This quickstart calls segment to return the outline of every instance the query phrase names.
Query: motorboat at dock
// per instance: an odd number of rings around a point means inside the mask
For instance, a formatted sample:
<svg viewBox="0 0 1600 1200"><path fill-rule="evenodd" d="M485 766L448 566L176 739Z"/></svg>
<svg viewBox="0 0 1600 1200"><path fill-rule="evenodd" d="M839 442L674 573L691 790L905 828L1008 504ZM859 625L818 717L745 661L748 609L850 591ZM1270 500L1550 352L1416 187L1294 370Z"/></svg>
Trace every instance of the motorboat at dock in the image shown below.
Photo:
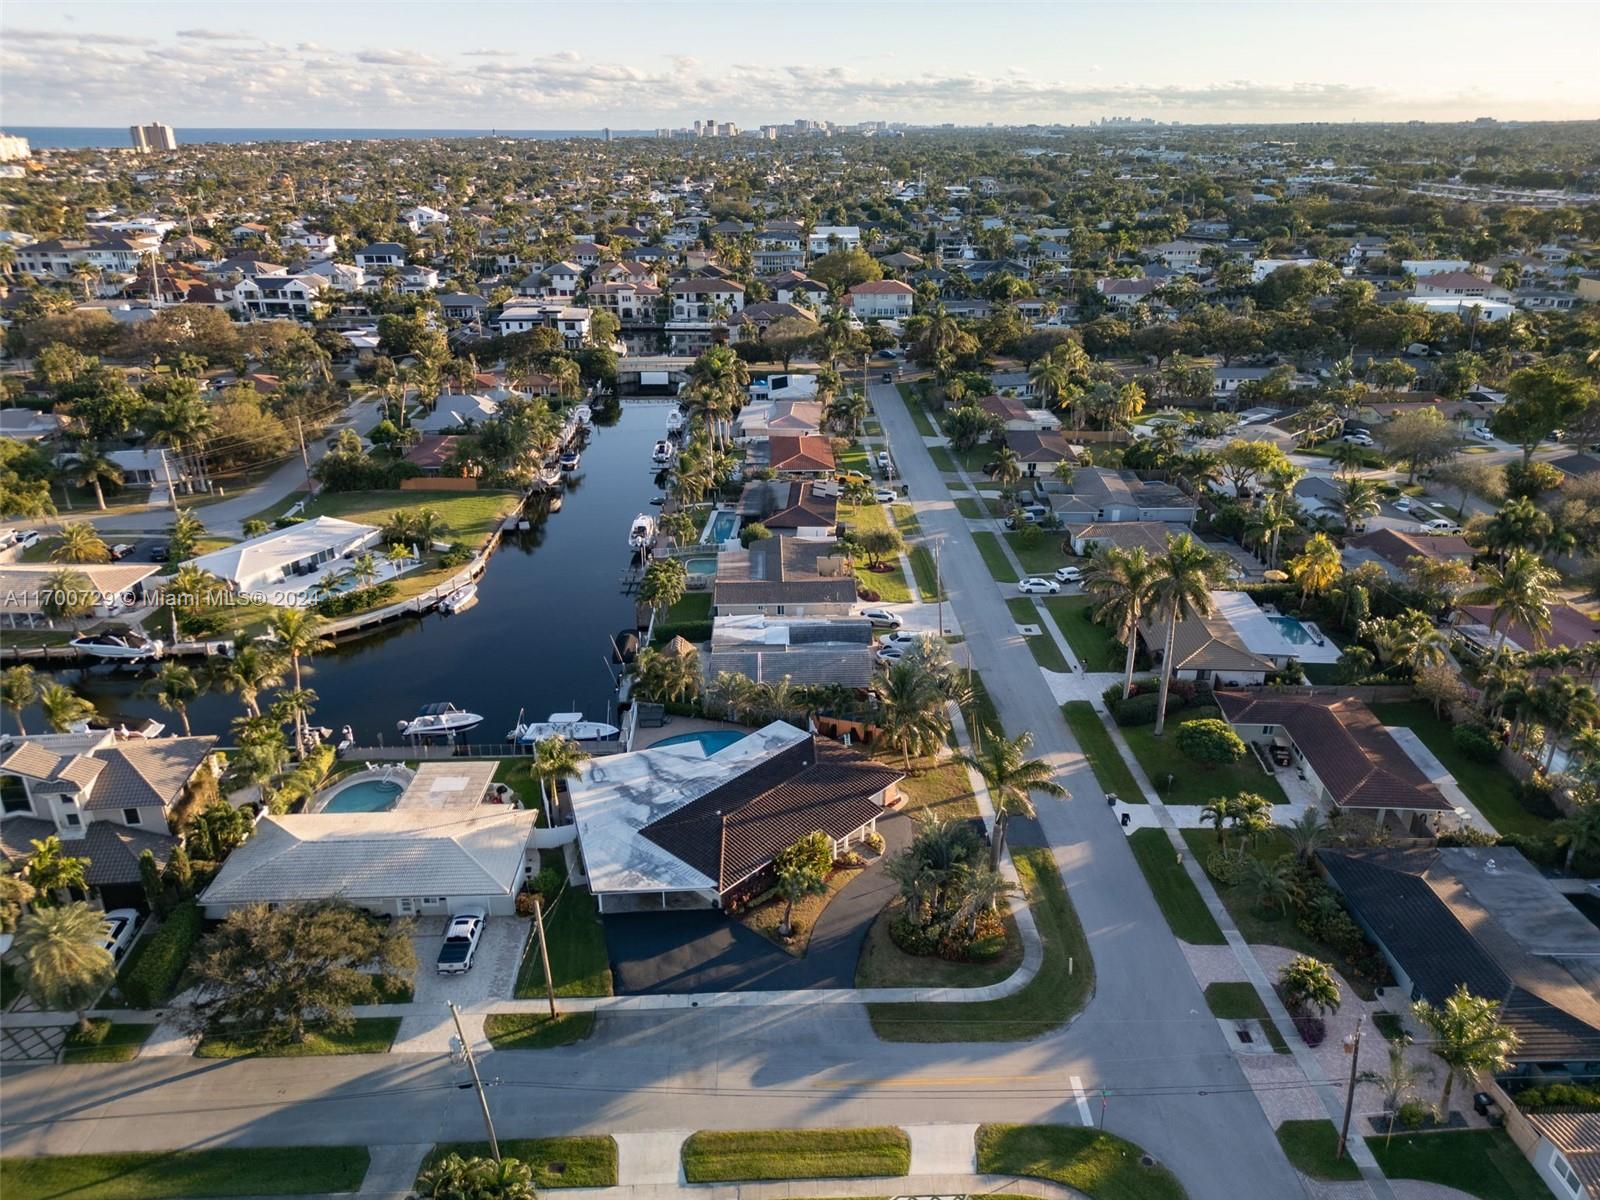
<svg viewBox="0 0 1600 1200"><path fill-rule="evenodd" d="M424 704L419 710L417 716L408 721L397 721L397 727L405 738L423 738L437 736L450 736L470 730L481 724L484 718L478 714L464 711L447 702Z"/></svg>
<svg viewBox="0 0 1600 1200"><path fill-rule="evenodd" d="M547 720L542 722L519 722L507 735L507 740L528 744L556 738L565 738L577 742L607 740L620 736L619 727L602 722L584 720L582 712L560 712L550 714Z"/></svg>

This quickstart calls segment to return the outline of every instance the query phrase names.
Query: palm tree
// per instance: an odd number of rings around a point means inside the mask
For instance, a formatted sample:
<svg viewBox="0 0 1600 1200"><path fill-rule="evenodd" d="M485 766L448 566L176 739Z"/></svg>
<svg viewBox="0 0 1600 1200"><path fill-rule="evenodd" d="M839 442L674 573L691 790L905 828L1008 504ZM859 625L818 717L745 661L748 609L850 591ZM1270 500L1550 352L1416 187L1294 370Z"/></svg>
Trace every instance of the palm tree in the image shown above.
<svg viewBox="0 0 1600 1200"><path fill-rule="evenodd" d="M1425 1000L1418 1001L1411 1006L1414 1018L1430 1032L1433 1051L1446 1065L1446 1077L1440 1103L1441 1115L1448 1118L1450 1092L1458 1075L1469 1082L1480 1072L1503 1070L1519 1040L1517 1034L1499 1019L1500 1002L1474 996L1464 983L1437 1008Z"/></svg>
<svg viewBox="0 0 1600 1200"><path fill-rule="evenodd" d="M1281 914L1287 911L1290 905L1299 903L1304 896L1297 863L1291 856L1285 856L1272 864L1254 856L1247 856L1244 861L1245 867L1244 885L1253 893L1259 906L1265 910L1274 910Z"/></svg>
<svg viewBox="0 0 1600 1200"><path fill-rule="evenodd" d="M40 594L39 604L46 617L72 620L92 613L96 591L87 575L78 570L62 569L50 573L44 579Z"/></svg>
<svg viewBox="0 0 1600 1200"><path fill-rule="evenodd" d="M1067 790L1053 779L1051 766L1044 759L1031 759L1026 756L1032 744L1032 733L1024 732L1013 738L996 737L991 739L980 753L959 755L961 762L977 771L985 782L995 814L993 833L991 840L991 865L997 869L1001 861L1008 824L1013 814L1034 817L1031 793L1038 792L1055 798L1068 798Z"/></svg>
<svg viewBox="0 0 1600 1200"><path fill-rule="evenodd" d="M60 543L51 554L52 561L80 564L98 564L110 562L111 557L110 550L91 524L85 521L66 524L62 530Z"/></svg>
<svg viewBox="0 0 1600 1200"><path fill-rule="evenodd" d="M946 705L946 697L935 674L918 662L904 659L892 665L886 674L875 681L874 688L881 710L878 720L888 745L902 752L905 767L909 771L911 754L921 755L934 751L942 744L950 729L950 720Z"/></svg>
<svg viewBox="0 0 1600 1200"><path fill-rule="evenodd" d="M530 769L532 776L538 781L544 806L547 827L553 824L553 806L562 782L580 775L580 765L591 757L570 739L558 736L545 739L537 743Z"/></svg>
<svg viewBox="0 0 1600 1200"><path fill-rule="evenodd" d="M1502 566L1485 567L1481 585L1461 597L1465 603L1490 605L1492 609L1489 630L1491 637L1500 629L1498 645L1503 648L1506 630L1500 628L1503 621L1507 626L1519 625L1530 632L1536 645L1542 645L1550 624L1550 607L1555 597L1553 589L1559 578L1558 573L1546 566L1532 550L1519 548L1509 551Z"/></svg>
<svg viewBox="0 0 1600 1200"><path fill-rule="evenodd" d="M199 680L191 668L175 661L166 661L159 670L141 689L143 693L153 697L163 710L176 712L179 716L186 736L192 735L188 705L201 694L202 690Z"/></svg>
<svg viewBox="0 0 1600 1200"><path fill-rule="evenodd" d="M266 628L278 650L288 656L293 686L296 691L303 690L301 659L333 648L334 643L320 632L320 620L311 610L299 608L275 607L266 621ZM295 750L297 757L303 756L306 715L297 711L294 729Z"/></svg>
<svg viewBox="0 0 1600 1200"><path fill-rule="evenodd" d="M1388 1067L1382 1071L1364 1071L1357 1078L1361 1082L1377 1085L1384 1095L1384 1112L1391 1117L1386 1138L1392 1135L1394 1124L1393 1117L1412 1094L1420 1081L1432 1075L1432 1070L1411 1063L1407 1057L1407 1049L1410 1044L1410 1037L1402 1037L1399 1041L1388 1043Z"/></svg>
<svg viewBox="0 0 1600 1200"><path fill-rule="evenodd" d="M963 894L957 916L966 915L968 939L976 938L978 921L982 912L995 910L1003 899L1016 893L1018 888L991 866L978 864L962 872L957 884Z"/></svg>
<svg viewBox="0 0 1600 1200"><path fill-rule="evenodd" d="M86 444L78 449L74 455L66 464L67 477L70 481L93 488L99 510L107 510L102 482L109 482L120 487L125 477L122 468L103 454L96 446Z"/></svg>
<svg viewBox="0 0 1600 1200"><path fill-rule="evenodd" d="M1280 970L1278 986L1286 1007L1293 1013L1303 1012L1307 1006L1313 1006L1324 1014L1337 1011L1342 1001L1338 982L1328 964L1306 955L1298 955Z"/></svg>
<svg viewBox="0 0 1600 1200"><path fill-rule="evenodd" d="M259 717L261 713L258 698L262 691L280 686L284 679L284 659L275 647L270 648L258 642L247 642L237 646L232 656L220 670L218 681L224 690L239 693L249 717Z"/></svg>
<svg viewBox="0 0 1600 1200"><path fill-rule="evenodd" d="M1278 548L1282 534L1295 529L1296 523L1281 501L1270 501L1263 504L1253 512L1246 524L1246 535L1255 541L1258 553L1268 568L1275 567Z"/></svg>
<svg viewBox="0 0 1600 1200"><path fill-rule="evenodd" d="M1211 591L1225 576L1224 566L1189 533L1169 536L1166 549L1154 562L1156 577L1152 588L1151 605L1153 611L1164 615L1167 625L1165 637L1154 735L1160 737L1164 731L1166 705L1170 689L1177 625L1182 620L1197 619L1211 613Z"/></svg>
<svg viewBox="0 0 1600 1200"><path fill-rule="evenodd" d="M1600 800L1592 800L1579 806L1572 814L1553 823L1551 830L1557 845L1565 848L1564 870L1570 875L1575 857L1580 854L1591 854L1600 849Z"/></svg>
<svg viewBox="0 0 1600 1200"><path fill-rule="evenodd" d="M78 1018L78 1029L85 1033L90 1027L84 1012L115 979L115 962L104 944L108 928L105 916L82 902L55 908L40 909L21 918L12 948L18 961L18 974L23 989L45 1010L72 1010Z"/></svg>
<svg viewBox="0 0 1600 1200"><path fill-rule="evenodd" d="M1023 476L1020 460L1016 452L1010 446L1000 446L996 452L992 474L994 479L1001 484L1003 493L1007 495Z"/></svg>
<svg viewBox="0 0 1600 1200"><path fill-rule="evenodd" d="M661 559L653 561L646 567L639 589L639 600L654 609L658 615L670 609L684 598L687 590L687 569L681 559Z"/></svg>
<svg viewBox="0 0 1600 1200"><path fill-rule="evenodd" d="M33 668L26 664L18 664L0 672L0 705L9 710L16 716L18 735L25 735L22 717L23 711L38 699L39 685Z"/></svg>
<svg viewBox="0 0 1600 1200"><path fill-rule="evenodd" d="M1538 687L1533 696L1535 709L1544 720L1547 732L1547 756L1544 767L1547 773L1550 769L1561 737L1592 726L1600 719L1600 706L1597 702L1593 689L1564 674L1548 679Z"/></svg>
<svg viewBox="0 0 1600 1200"><path fill-rule="evenodd" d="M680 702L694 696L699 690L701 682L698 654L692 650L682 654L648 648L638 655L635 692L643 699L655 701Z"/></svg>
<svg viewBox="0 0 1600 1200"><path fill-rule="evenodd" d="M1378 487L1373 481L1359 478L1345 478L1338 483L1334 503L1347 532L1352 533L1361 528L1367 519L1379 513L1381 509Z"/></svg>
<svg viewBox="0 0 1600 1200"><path fill-rule="evenodd" d="M62 842L58 836L29 841L33 851L24 864L24 875L27 882L40 897L48 897L51 904L61 904L73 890L87 894L86 870L91 860L64 855Z"/></svg>
<svg viewBox="0 0 1600 1200"><path fill-rule="evenodd" d="M776 890L785 903L785 911L779 925L779 933L784 936L793 934L793 913L798 902L808 896L824 894L827 890L827 878L825 873L815 870L811 863L796 860L779 867L776 874Z"/></svg>
<svg viewBox="0 0 1600 1200"><path fill-rule="evenodd" d="M1310 596L1324 592L1336 581L1342 570L1340 552L1325 533L1317 533L1310 538L1301 554L1290 561L1288 567L1290 576L1300 584L1302 603Z"/></svg>
<svg viewBox="0 0 1600 1200"><path fill-rule="evenodd" d="M1282 827L1296 858L1303 862L1308 860L1314 851L1327 843L1331 832L1319 809L1308 808L1298 819Z"/></svg>
<svg viewBox="0 0 1600 1200"><path fill-rule="evenodd" d="M1142 546L1126 550L1111 545L1100 550L1093 557L1083 583L1084 590L1100 601L1092 614L1096 621L1114 630L1126 647L1124 697L1131 696L1140 621L1151 604L1157 570Z"/></svg>
<svg viewBox="0 0 1600 1200"><path fill-rule="evenodd" d="M81 697L68 686L60 683L48 683L40 689L38 699L45 721L52 731L59 733L67 732L74 723L91 719L96 716L95 706L87 700Z"/></svg>
<svg viewBox="0 0 1600 1200"><path fill-rule="evenodd" d="M169 529L168 537L170 562L179 562L193 557L198 547L199 539L205 534L205 525L191 512L186 510L178 513Z"/></svg>

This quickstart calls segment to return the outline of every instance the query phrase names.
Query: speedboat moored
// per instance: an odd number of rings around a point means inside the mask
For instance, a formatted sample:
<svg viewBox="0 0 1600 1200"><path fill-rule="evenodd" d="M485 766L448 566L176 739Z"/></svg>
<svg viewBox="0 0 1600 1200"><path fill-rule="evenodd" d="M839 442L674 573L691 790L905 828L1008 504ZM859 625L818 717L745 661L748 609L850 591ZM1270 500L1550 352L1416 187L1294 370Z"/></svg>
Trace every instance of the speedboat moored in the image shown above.
<svg viewBox="0 0 1600 1200"><path fill-rule="evenodd" d="M461 710L452 704L447 702L422 705L416 717L408 721L398 721L397 726L404 737L446 736L468 731L481 724L484 718L480 715Z"/></svg>
<svg viewBox="0 0 1600 1200"><path fill-rule="evenodd" d="M656 522L654 517L646 513L640 513L634 519L628 538L628 545L635 550L647 547L653 542L656 530Z"/></svg>
<svg viewBox="0 0 1600 1200"><path fill-rule="evenodd" d="M545 722L518 723L508 734L508 740L526 743L534 743L555 738L565 738L575 741L595 741L616 738L620 733L618 727L602 722L584 720L582 712L551 713Z"/></svg>

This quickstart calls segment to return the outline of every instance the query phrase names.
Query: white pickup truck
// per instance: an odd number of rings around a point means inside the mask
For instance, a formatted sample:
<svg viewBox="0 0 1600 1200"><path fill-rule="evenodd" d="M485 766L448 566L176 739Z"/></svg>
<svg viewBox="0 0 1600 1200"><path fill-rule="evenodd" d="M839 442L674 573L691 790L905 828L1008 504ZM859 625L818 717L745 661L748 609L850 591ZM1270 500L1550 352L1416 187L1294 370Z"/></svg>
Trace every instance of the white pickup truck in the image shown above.
<svg viewBox="0 0 1600 1200"><path fill-rule="evenodd" d="M445 939L440 949L436 963L436 969L439 974L464 973L470 969L487 917L486 911L480 908L465 910L453 916L445 932Z"/></svg>

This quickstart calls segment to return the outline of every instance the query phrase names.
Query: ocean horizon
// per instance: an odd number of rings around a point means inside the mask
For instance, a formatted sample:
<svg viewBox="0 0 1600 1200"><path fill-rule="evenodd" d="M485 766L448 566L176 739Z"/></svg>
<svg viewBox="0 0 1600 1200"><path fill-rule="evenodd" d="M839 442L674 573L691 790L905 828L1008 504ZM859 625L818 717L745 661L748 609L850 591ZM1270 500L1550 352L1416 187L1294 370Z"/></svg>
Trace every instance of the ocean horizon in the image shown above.
<svg viewBox="0 0 1600 1200"><path fill-rule="evenodd" d="M442 129L323 128L289 127L192 128L174 127L179 145L354 140L420 140L438 138L504 137L536 140L599 139L605 136L604 128L576 130ZM31 147L43 149L130 148L129 127L31 126L6 124L2 131L29 139ZM654 130L611 130L613 137L653 136Z"/></svg>

